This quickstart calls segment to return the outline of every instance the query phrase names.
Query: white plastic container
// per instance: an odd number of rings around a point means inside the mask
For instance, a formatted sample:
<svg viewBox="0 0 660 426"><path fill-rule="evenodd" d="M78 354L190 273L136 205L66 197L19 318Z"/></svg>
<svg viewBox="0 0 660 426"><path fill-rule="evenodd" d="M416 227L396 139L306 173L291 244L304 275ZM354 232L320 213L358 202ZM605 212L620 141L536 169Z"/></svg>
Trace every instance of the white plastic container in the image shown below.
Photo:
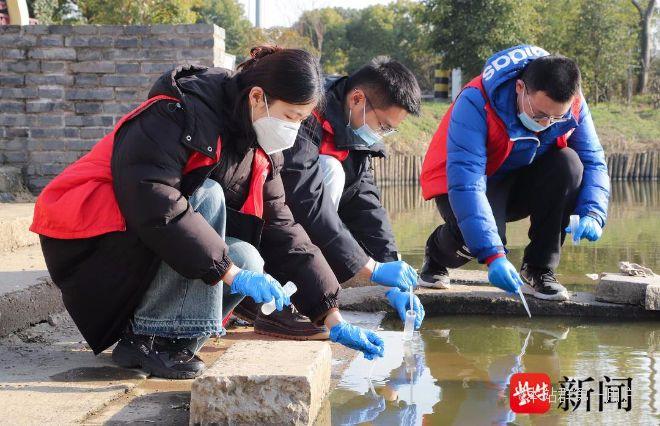
<svg viewBox="0 0 660 426"><path fill-rule="evenodd" d="M264 315L269 315L275 311L276 307L275 300L271 300L270 302L262 304L261 311ZM297 287L294 283L289 281L282 288L284 293L289 297L293 295L297 291Z"/></svg>
<svg viewBox="0 0 660 426"><path fill-rule="evenodd" d="M569 219L569 225L571 232L571 236L572 244L575 245L579 245L580 241L578 238L577 241L574 237L576 233L579 226L580 216L578 215L571 215Z"/></svg>

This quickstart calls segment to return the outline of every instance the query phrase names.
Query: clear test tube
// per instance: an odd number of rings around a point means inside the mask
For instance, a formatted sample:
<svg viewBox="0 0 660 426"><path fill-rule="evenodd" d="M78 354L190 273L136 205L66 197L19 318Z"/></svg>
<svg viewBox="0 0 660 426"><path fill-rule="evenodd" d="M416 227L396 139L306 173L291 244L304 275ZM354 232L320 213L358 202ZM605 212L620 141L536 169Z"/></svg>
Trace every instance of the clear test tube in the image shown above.
<svg viewBox="0 0 660 426"><path fill-rule="evenodd" d="M571 232L572 245L579 245L580 241L579 239L575 239L575 237L579 224L580 216L578 215L571 215L569 219L569 225Z"/></svg>
<svg viewBox="0 0 660 426"><path fill-rule="evenodd" d="M405 321L404 323L403 340L408 341L413 339L414 333L414 328L416 317L416 312L412 310L408 310L406 313Z"/></svg>

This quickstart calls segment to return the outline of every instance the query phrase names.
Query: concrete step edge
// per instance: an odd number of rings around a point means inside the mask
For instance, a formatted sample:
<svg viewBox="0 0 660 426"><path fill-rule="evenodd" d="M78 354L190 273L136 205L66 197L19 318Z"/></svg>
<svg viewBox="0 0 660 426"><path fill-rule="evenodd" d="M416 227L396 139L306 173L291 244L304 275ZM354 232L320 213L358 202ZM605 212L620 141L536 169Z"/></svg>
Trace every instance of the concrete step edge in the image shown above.
<svg viewBox="0 0 660 426"><path fill-rule="evenodd" d="M32 325L42 322L47 321L51 315L64 311L64 307L60 290L56 287L48 276L42 276L38 278L25 278L33 281L22 288L4 293L0 293L0 338L9 334L26 328Z"/></svg>

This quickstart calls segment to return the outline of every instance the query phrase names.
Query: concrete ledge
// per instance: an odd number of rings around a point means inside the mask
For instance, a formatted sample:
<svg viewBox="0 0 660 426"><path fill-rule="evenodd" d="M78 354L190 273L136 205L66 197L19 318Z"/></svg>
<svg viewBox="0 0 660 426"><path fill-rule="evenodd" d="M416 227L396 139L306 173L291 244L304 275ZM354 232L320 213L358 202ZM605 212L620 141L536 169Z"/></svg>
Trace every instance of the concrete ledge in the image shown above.
<svg viewBox="0 0 660 426"><path fill-rule="evenodd" d="M450 279L453 284L472 285L489 285L489 283L486 271L463 269L450 269ZM356 276L341 284L343 288L350 288L359 287L371 286L375 285L368 280Z"/></svg>
<svg viewBox="0 0 660 426"><path fill-rule="evenodd" d="M327 342L263 341L249 341L234 344L221 358L193 383L191 392L190 415L190 424L247 424L312 425L329 390L331 375L331 349Z"/></svg>
<svg viewBox="0 0 660 426"><path fill-rule="evenodd" d="M651 285L646 288L645 301L645 309L651 311L660 311L660 285Z"/></svg>
<svg viewBox="0 0 660 426"><path fill-rule="evenodd" d="M29 231L32 220L34 204L30 203L4 203L0 205L0 253L9 251L13 251L23 247L39 244L39 240L37 235Z"/></svg>
<svg viewBox="0 0 660 426"><path fill-rule="evenodd" d="M48 273L40 246L36 245L19 249L13 252L0 253L0 337L35 324L48 320L50 315L64 311L60 290L51 281Z"/></svg>
<svg viewBox="0 0 660 426"><path fill-rule="evenodd" d="M49 277L29 272L22 273L24 279L23 283L17 291L3 292L0 286L0 338L13 332L47 320L53 314L62 312L64 308L60 290L51 282ZM0 271L0 282L4 274Z"/></svg>
<svg viewBox="0 0 660 426"><path fill-rule="evenodd" d="M22 174L20 169L15 167L7 166L0 166L0 193L12 194L13 193L24 191L22 179Z"/></svg>
<svg viewBox="0 0 660 426"><path fill-rule="evenodd" d="M416 292L424 306L427 316L449 314L489 314L527 316L520 299L492 286L454 285L448 290L417 289ZM530 296L526 297L532 316L565 316L611 318L649 318L660 319L660 311L647 311L641 306L614 304L597 301L593 293L575 292L568 301L562 302L544 301ZM339 303L342 309L371 312L380 311L394 312L384 297L385 287L373 287L350 288L340 292Z"/></svg>
<svg viewBox="0 0 660 426"><path fill-rule="evenodd" d="M660 276L650 277L636 277L619 274L605 274L600 280L596 289L596 299L600 301L620 304L645 305L647 287L651 285L660 285Z"/></svg>

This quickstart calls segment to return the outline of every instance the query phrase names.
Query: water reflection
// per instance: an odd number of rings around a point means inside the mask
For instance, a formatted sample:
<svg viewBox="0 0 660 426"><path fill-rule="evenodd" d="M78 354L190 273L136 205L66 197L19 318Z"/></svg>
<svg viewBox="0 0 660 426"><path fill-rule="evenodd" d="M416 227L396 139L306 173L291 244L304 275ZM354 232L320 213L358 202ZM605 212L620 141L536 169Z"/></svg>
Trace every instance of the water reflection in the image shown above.
<svg viewBox="0 0 660 426"><path fill-rule="evenodd" d="M417 425L421 423L424 416L433 413L433 407L440 400L441 392L426 363L424 341L418 336L411 342L402 342L402 332L380 332L387 349L383 358L373 361L368 361L361 357L356 358L348 368L332 397L332 425L352 425L366 423L377 425Z"/></svg>
<svg viewBox="0 0 660 426"><path fill-rule="evenodd" d="M658 367L660 343L660 325L656 322L594 322L582 319L536 318L532 320L486 316L449 316L427 319L416 347L408 348L401 342L401 332L381 331L386 345L385 357L372 364L360 357L352 362L332 396L332 424L444 425L541 424L619 424L623 423L660 424ZM594 378L591 411L586 411L586 401L574 411L563 411L555 399L548 413L541 415L514 414L509 405L509 380L516 372L540 372L549 375L555 391L560 389L559 384L566 376L578 379ZM598 383L605 375L614 378L632 378L632 411L618 410L610 404L599 413L597 395ZM393 321L384 323L385 328L400 329L400 322Z"/></svg>
<svg viewBox="0 0 660 426"><path fill-rule="evenodd" d="M626 260L647 266L658 272L660 268L660 199L660 184L656 182L619 182L612 182L612 193L608 222L601 240L596 243L583 242L580 246L565 244L562 253L562 260L557 272L564 283L573 290L587 289L595 284L584 274L618 271L618 261ZM417 268L422 265L424 245L428 236L442 220L436 211L432 202L423 201L418 185L383 188L382 197L383 203L388 210L398 245L405 259ZM507 224L508 247L511 251L509 256L515 265L520 265L524 248L528 242L527 233L529 225L528 220ZM483 268L474 261L464 267L474 269Z"/></svg>

